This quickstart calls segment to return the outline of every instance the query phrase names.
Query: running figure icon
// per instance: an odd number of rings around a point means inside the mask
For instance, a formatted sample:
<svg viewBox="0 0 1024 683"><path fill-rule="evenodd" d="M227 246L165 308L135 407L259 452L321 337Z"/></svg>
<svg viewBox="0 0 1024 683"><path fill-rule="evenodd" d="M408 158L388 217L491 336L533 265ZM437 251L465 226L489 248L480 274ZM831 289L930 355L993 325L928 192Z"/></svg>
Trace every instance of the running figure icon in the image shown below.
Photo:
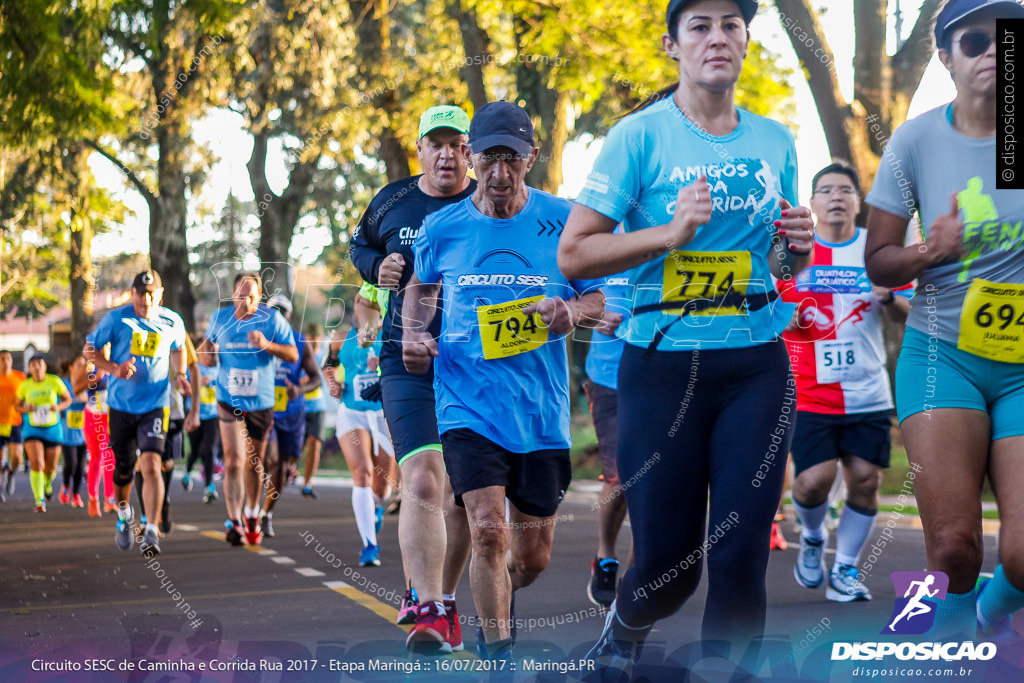
<svg viewBox="0 0 1024 683"><path fill-rule="evenodd" d="M932 612L934 607L922 601L924 597L936 597L940 591L938 587L933 591L928 590L935 582L934 574L928 574L923 580L910 583L903 597L910 599L896 618L889 624L888 629L896 633L895 624L905 617L907 622L914 617ZM915 596L910 597L911 592L915 590L915 586L917 587Z"/></svg>

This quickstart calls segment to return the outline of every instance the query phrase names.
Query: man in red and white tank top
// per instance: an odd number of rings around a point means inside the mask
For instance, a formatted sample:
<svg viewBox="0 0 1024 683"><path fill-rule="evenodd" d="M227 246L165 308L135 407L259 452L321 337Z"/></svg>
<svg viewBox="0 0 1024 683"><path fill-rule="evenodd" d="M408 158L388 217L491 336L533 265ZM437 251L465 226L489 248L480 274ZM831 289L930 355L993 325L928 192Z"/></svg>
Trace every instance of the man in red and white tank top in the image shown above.
<svg viewBox="0 0 1024 683"><path fill-rule="evenodd" d="M794 319L784 334L797 383L797 421L792 447L796 476L792 484L793 502L803 528L794 576L799 584L815 589L825 581L824 549L828 541L824 523L829 507L828 497L841 461L849 494L837 529L836 560L828 579L826 598L842 602L872 599L855 565L873 526L878 507L878 492L882 469L889 466L892 395L888 377L882 324L884 316L902 325L909 310L910 285L894 290L874 286L867 278L864 265L865 230L856 226L855 219L860 209L860 181L854 168L845 162L834 162L817 173L813 180L811 206L816 218L813 263L793 280L779 283L783 300L798 304Z"/></svg>

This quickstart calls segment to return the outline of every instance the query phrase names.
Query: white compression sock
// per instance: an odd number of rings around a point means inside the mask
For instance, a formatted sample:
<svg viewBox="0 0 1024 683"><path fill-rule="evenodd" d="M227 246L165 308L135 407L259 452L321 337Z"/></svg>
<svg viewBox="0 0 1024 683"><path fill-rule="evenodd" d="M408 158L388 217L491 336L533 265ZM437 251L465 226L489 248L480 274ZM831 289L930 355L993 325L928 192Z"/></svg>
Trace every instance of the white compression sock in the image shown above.
<svg viewBox="0 0 1024 683"><path fill-rule="evenodd" d="M352 504L358 530L361 538L365 544L377 545L377 539L375 529L375 515L372 488L368 487L352 487Z"/></svg>

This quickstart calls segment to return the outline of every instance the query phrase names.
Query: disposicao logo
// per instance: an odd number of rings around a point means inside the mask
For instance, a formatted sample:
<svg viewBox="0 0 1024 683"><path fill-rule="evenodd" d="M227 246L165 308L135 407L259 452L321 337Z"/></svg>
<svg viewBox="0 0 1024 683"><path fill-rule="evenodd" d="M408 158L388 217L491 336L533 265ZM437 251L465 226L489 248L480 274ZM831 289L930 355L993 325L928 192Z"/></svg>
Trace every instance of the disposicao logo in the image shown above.
<svg viewBox="0 0 1024 683"><path fill-rule="evenodd" d="M941 572L894 572L889 575L893 582L896 594L895 604L887 626L881 631L881 635L921 635L926 633L934 626L936 608L939 602L945 599L948 587L948 576ZM996 645L992 643L954 642L837 642L832 645L831 660L877 660L894 655L897 659L922 661L991 660L997 653Z"/></svg>
<svg viewBox="0 0 1024 683"><path fill-rule="evenodd" d="M890 577L894 585L896 596L895 605L889 623L880 633L885 634L919 635L927 632L933 626L937 603L945 599L949 583L948 576L942 572L892 572Z"/></svg>

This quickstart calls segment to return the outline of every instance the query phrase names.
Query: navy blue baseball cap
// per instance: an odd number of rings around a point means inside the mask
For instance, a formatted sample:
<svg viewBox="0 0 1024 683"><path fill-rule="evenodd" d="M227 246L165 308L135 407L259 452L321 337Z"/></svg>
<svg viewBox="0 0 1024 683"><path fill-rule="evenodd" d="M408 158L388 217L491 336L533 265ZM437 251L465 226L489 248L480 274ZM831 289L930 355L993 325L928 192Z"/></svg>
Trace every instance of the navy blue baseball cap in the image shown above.
<svg viewBox="0 0 1024 683"><path fill-rule="evenodd" d="M529 114L521 107L511 102L502 100L484 105L474 115L469 130L469 143L473 153L481 153L493 147L508 147L523 157L529 156L534 146L534 129Z"/></svg>
<svg viewBox="0 0 1024 683"><path fill-rule="evenodd" d="M935 21L934 33L937 47L944 48L948 39L957 24L977 13L986 10L999 10L994 13L1001 17L1024 17L1024 6L1014 0L949 0L939 12Z"/></svg>
<svg viewBox="0 0 1024 683"><path fill-rule="evenodd" d="M666 19L669 33L673 34L678 18L678 14L695 0L670 0L666 12ZM732 0L739 8L745 22L749 25L756 13L758 5L757 0Z"/></svg>

